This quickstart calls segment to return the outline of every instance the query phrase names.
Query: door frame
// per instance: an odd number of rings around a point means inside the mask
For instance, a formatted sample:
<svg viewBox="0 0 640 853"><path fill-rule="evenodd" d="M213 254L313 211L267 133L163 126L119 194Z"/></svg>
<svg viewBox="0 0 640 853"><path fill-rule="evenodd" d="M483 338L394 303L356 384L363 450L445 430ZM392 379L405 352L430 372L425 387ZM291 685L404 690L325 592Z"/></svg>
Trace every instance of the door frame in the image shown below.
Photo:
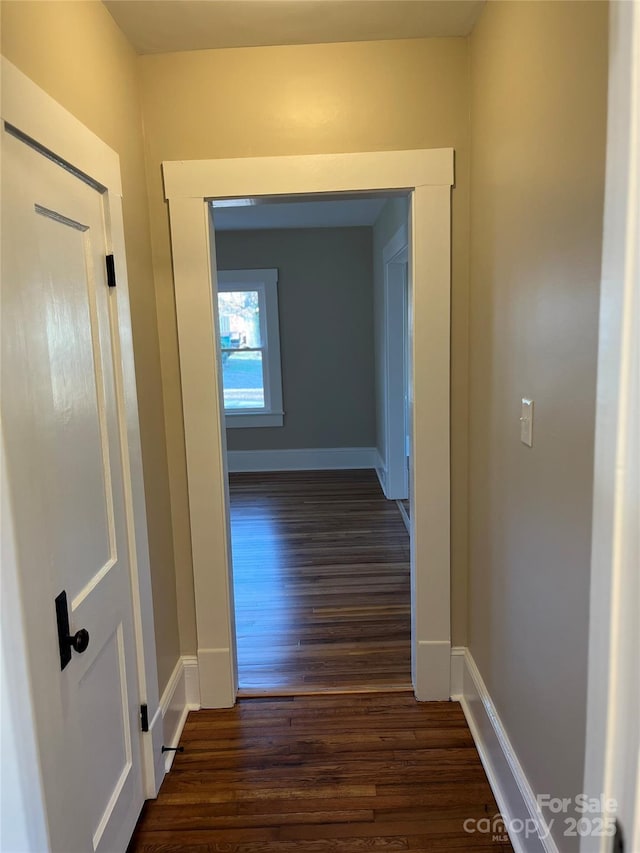
<svg viewBox="0 0 640 853"><path fill-rule="evenodd" d="M411 290L405 291L405 268L408 279L408 228L403 224L383 248L384 289L383 306L384 333L383 340L384 355L383 395L385 434L384 438L382 482L384 494L388 499L401 500L409 497L409 474L406 464L406 436L411 434L411 425L406 423L405 410L405 386L410 396L411 386L411 365L405 365L406 332L405 315L409 308ZM397 382L399 373L403 380L402 385ZM409 376L404 375L408 367Z"/></svg>
<svg viewBox="0 0 640 853"><path fill-rule="evenodd" d="M454 181L454 153L452 148L438 149L163 162L162 166L170 223L182 390L195 596L201 705L205 707L230 707L235 703L237 688L225 429L218 344L215 266L210 251L208 201L219 198L398 190L410 191L409 233L411 248L408 268L412 287L412 317L418 334L412 335L413 397L411 404L413 445L411 499L412 679L416 697L422 701L450 698L450 365L451 191Z"/></svg>
<svg viewBox="0 0 640 853"><path fill-rule="evenodd" d="M583 791L590 797L617 800L617 808L603 809L605 817L619 820L627 850L640 850L640 779L638 775L640 697L638 691L638 648L640 641L637 613L640 584L638 576L638 521L640 470L638 424L640 418L639 359L640 345L640 119L640 4L615 2L609 6L610 37L607 142L602 271L600 300L594 472L586 747ZM581 853L605 853L611 849L611 839L585 833L580 844Z"/></svg>
<svg viewBox="0 0 640 853"><path fill-rule="evenodd" d="M139 745L145 797L156 797L164 775L162 755L162 722L159 697L149 551L134 359L131 335L131 324L122 209L122 190L119 155L8 60L0 56L2 83L1 119L23 134L46 154L68 164L104 188L106 214L109 219L111 244L108 248L114 254L118 295L116 306L120 348L114 368L124 486L124 500L130 569L139 703L146 704L152 724L148 733L141 732ZM2 484L4 513L3 528L7 525L9 536L6 555L3 550L2 645L4 657L2 671L2 687L11 698L10 706L19 719L2 720L3 731L21 731L35 750L36 737L28 663L23 644L16 638L26 636L19 584L20 568L15 550L11 545L11 503L4 474ZM27 830L41 835L46 829L46 793L33 783L38 768L26 766L24 760L13 768L20 773L17 782L28 810Z"/></svg>

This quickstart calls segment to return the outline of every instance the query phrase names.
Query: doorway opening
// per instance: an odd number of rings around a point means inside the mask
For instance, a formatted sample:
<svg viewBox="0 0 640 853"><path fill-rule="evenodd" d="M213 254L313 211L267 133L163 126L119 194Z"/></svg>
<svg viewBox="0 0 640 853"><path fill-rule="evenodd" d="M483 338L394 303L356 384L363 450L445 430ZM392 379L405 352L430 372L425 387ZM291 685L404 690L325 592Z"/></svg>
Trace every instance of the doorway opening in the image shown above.
<svg viewBox="0 0 640 853"><path fill-rule="evenodd" d="M454 181L453 149L415 150L167 162L163 163L164 186L169 205L182 390L197 631L197 659L201 705L212 708L233 706L237 693L237 672L233 607L222 371L217 352L216 268L211 262L209 215L211 200L323 194L401 191L410 193L409 218L412 335L411 466L411 680L418 700L449 699L451 666L450 607L450 303L451 273L451 191Z"/></svg>
<svg viewBox="0 0 640 853"><path fill-rule="evenodd" d="M229 199L211 203L212 262L217 270L218 351L222 378L229 485L233 591L239 691L241 695L411 689L411 636L410 539L396 500L408 497L407 441L408 337L408 195L391 193ZM395 238L392 267L388 261L390 233ZM403 432L395 459L395 429Z"/></svg>

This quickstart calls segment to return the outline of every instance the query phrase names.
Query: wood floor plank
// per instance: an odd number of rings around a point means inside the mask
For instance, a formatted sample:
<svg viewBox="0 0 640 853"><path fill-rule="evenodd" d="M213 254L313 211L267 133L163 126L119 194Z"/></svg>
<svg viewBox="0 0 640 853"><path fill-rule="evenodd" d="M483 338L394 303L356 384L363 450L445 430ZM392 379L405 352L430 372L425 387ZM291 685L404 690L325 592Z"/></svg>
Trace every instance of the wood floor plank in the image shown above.
<svg viewBox="0 0 640 853"><path fill-rule="evenodd" d="M239 685L243 696L274 691L306 692L395 689L411 687L409 537L396 502L385 500L374 471L320 471L230 475L231 523Z"/></svg>
<svg viewBox="0 0 640 853"><path fill-rule="evenodd" d="M499 812L459 705L453 702L418 703L410 693L377 693L357 695L245 699L229 710L190 712L181 742L185 752L177 754L156 801L147 802L130 846L130 853L170 853L174 851L256 853L298 851L302 853L356 853L369 850L438 853L445 850L507 853L512 849L502 836L464 832L466 818L491 818Z"/></svg>

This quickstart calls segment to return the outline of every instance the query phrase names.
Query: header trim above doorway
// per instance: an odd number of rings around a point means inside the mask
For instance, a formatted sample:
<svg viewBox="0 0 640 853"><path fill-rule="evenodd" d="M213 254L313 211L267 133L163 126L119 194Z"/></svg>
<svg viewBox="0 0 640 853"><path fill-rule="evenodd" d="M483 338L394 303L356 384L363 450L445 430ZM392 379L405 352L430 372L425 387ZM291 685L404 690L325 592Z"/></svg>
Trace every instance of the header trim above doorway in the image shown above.
<svg viewBox="0 0 640 853"><path fill-rule="evenodd" d="M306 155L210 160L176 161L163 163L165 197L169 200L177 198L205 198L250 197L264 195L289 195L411 189L420 186L452 186L454 182L454 160L452 148L393 151L318 155Z"/></svg>

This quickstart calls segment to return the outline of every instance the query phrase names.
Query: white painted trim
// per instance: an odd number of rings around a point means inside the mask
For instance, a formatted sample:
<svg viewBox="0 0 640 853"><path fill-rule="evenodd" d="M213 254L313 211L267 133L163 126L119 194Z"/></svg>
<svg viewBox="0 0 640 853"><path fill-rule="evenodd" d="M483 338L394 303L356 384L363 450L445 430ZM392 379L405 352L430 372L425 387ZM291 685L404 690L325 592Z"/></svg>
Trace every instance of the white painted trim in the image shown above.
<svg viewBox="0 0 640 853"><path fill-rule="evenodd" d="M218 290L234 290L236 284L251 285L257 282L267 283L275 287L278 283L279 274L277 268L245 268L241 269L217 269L218 283Z"/></svg>
<svg viewBox="0 0 640 853"><path fill-rule="evenodd" d="M418 701L445 700L450 699L450 687L451 645L449 641L419 640L417 644L417 652L414 656L414 672L413 679L415 695Z"/></svg>
<svg viewBox="0 0 640 853"><path fill-rule="evenodd" d="M236 413L228 412L225 413L225 428L230 429L273 427L282 427L284 422L284 412L258 413L243 413L240 411Z"/></svg>
<svg viewBox="0 0 640 853"><path fill-rule="evenodd" d="M423 700L448 695L449 664L443 649L450 643L450 364L451 188L453 181L453 149L426 150L177 162L162 164L169 205L187 463L201 694L203 707L235 695L236 673L226 461L226 433L222 419L221 368L216 350L217 309L211 296L215 290L215 248L208 214L211 198L395 189L410 190L410 238L409 279L413 282L411 314L416 332L412 337L413 397L411 401L412 467L411 500L412 672L415 691ZM213 661L226 652L227 664ZM215 683L215 672L222 678L223 687Z"/></svg>
<svg viewBox="0 0 640 853"><path fill-rule="evenodd" d="M405 299L404 275L408 275L408 235L407 226L403 224L384 247L382 255L384 283L383 296L383 317L384 323L383 346L383 397L385 424L384 465L386 473L385 482L385 494L388 499L406 499L409 495L409 480L406 464L406 445L407 425L405 421L404 382L405 358L405 313L410 309Z"/></svg>
<svg viewBox="0 0 640 853"><path fill-rule="evenodd" d="M454 182L453 148L384 151L341 154L282 156L209 160L171 161L162 162L166 199L195 198L251 197L261 195L289 195L356 191L412 189L417 186L452 186Z"/></svg>
<svg viewBox="0 0 640 853"><path fill-rule="evenodd" d="M225 424L227 428L249 428L283 426L282 376L278 300L278 268L256 269L217 270L217 293L247 289L257 291L264 310L260 310L260 329L263 347L264 408L257 410L225 410ZM216 344L221 349L217 326L216 328Z"/></svg>
<svg viewBox="0 0 640 853"><path fill-rule="evenodd" d="M152 799L156 797L159 791L165 775L165 760L161 750L164 742L163 717L163 709L160 701L154 715L150 719L148 737L151 744L151 748L153 760L154 782L154 787L153 791L147 793L147 798Z"/></svg>
<svg viewBox="0 0 640 853"><path fill-rule="evenodd" d="M105 207L118 279L117 298L115 302L116 320L120 333L114 344L115 379L118 404L128 546L131 578L139 701L148 705L150 717L157 711L159 700L150 566L135 371L132 341L122 208L122 187L118 154L4 57L0 57L2 96L1 101L2 119L59 159L71 165L105 190ZM146 797L154 796L157 789L152 735L141 733L142 775ZM33 797L33 822L38 822L37 799ZM26 720L30 718L29 707L21 709ZM14 650L21 648L14 635Z"/></svg>
<svg viewBox="0 0 640 853"><path fill-rule="evenodd" d="M197 658L190 656L183 656L178 660L161 698L158 712L150 727L154 732L158 731L161 735L159 746L156 759L161 768L162 776L169 771L175 756L175 752L162 753L161 746L174 747L179 745L180 738L189 712L200 709Z"/></svg>
<svg viewBox="0 0 640 853"><path fill-rule="evenodd" d="M640 582L639 577L640 455L638 426L640 411L640 3L612 2L609 6L609 78L603 250L598 341L598 370L594 461L588 689L584 793L617 801L617 808L604 815L619 820L627 851L640 851L640 701L638 671ZM611 849L609 838L584 837L581 841L581 853L603 853Z"/></svg>
<svg viewBox="0 0 640 853"><path fill-rule="evenodd" d="M118 196L122 196L119 156L67 110L52 98L6 58L0 56L2 118L35 141Z"/></svg>
<svg viewBox="0 0 640 853"><path fill-rule="evenodd" d="M237 689L231 556L226 443L220 357L215 338L218 323L217 302L214 298L215 245L211 207L201 198L178 198L170 202L170 213L182 390L196 615L201 700L203 707L217 707L222 683L222 696L225 703L230 692L235 699ZM215 679L221 667L208 665L211 650L226 650L228 659L221 682Z"/></svg>
<svg viewBox="0 0 640 853"><path fill-rule="evenodd" d="M410 197L409 216L410 250L408 278L411 285L409 314L413 321L410 333L410 432L411 436L410 521L412 642L412 675L415 694L421 699L438 699L448 694L449 667L442 649L436 652L435 645L448 646L451 638L450 515L450 396L451 193L448 186L416 187ZM421 648L422 643L434 646L430 652Z"/></svg>
<svg viewBox="0 0 640 853"><path fill-rule="evenodd" d="M131 338L131 318L125 249L122 198L109 192L107 198L111 228L112 250L114 255L118 285L117 324L123 334L114 340L114 376L119 404L125 416L119 420L127 528L127 541L130 570L140 704L147 704L150 716L154 714L159 704L155 631L147 521L135 368ZM146 797L155 797L157 777L155 765L153 738L142 732L143 776Z"/></svg>
<svg viewBox="0 0 640 853"><path fill-rule="evenodd" d="M236 672L236 665L233 653L233 648L225 647L208 649L198 648L197 662L201 702L202 707L209 708L231 708L235 703L237 693Z"/></svg>
<svg viewBox="0 0 640 853"><path fill-rule="evenodd" d="M466 647L451 647L451 675L450 679L451 699L459 701L463 693L464 681L464 676L465 658L467 651Z"/></svg>
<svg viewBox="0 0 640 853"><path fill-rule="evenodd" d="M451 674L452 700L460 702L466 718L505 825L510 832L510 837L515 853L559 853L544 817L538 807L535 794L527 778L469 649L458 647L451 650ZM517 833L521 820L524 827L537 828L536 832L525 837L525 831Z"/></svg>
<svg viewBox="0 0 640 853"><path fill-rule="evenodd" d="M229 472L243 472L350 469L372 469L376 467L377 453L376 448L360 447L352 448L322 448L300 449L227 451Z"/></svg>
<svg viewBox="0 0 640 853"><path fill-rule="evenodd" d="M409 514L406 509L402 500L397 500L396 504L408 533L410 534L410 519Z"/></svg>
<svg viewBox="0 0 640 853"><path fill-rule="evenodd" d="M386 497L386 469L383 457L378 448L376 448L375 451L374 465L379 482L383 493Z"/></svg>
<svg viewBox="0 0 640 853"><path fill-rule="evenodd" d="M199 709L201 705L200 700L200 693L198 667L198 661L197 656L182 656L183 665L185 677L185 686L186 700L189 707L193 710Z"/></svg>

